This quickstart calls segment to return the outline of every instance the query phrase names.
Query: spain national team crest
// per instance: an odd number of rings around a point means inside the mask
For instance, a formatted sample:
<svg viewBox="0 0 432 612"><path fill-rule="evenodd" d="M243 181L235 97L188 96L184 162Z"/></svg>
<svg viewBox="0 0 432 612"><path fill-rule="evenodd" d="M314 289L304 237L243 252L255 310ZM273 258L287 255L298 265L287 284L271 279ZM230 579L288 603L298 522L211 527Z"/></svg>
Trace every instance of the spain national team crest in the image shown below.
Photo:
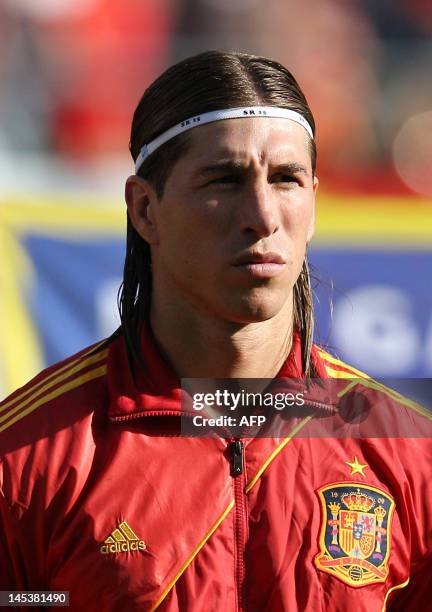
<svg viewBox="0 0 432 612"><path fill-rule="evenodd" d="M337 483L326 486L317 491L322 505L322 521L320 537L320 552L314 559L316 567L337 577L351 586L358 587L377 582L384 582L388 574L388 567L387 563L390 551L391 521L395 503L388 494L377 488L357 483Z"/></svg>

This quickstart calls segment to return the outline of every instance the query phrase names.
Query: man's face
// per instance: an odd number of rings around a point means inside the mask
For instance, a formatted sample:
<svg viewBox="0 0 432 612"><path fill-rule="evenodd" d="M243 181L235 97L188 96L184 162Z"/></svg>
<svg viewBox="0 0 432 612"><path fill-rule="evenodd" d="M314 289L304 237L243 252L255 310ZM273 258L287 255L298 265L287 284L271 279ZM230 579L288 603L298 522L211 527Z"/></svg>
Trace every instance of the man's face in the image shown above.
<svg viewBox="0 0 432 612"><path fill-rule="evenodd" d="M191 148L172 168L161 200L151 197L147 212L152 228L150 241L155 295L161 298L186 303L199 311L237 323L248 323L266 320L276 315L292 297L292 290L301 270L307 242L312 238L314 223L314 197L317 181L313 179L306 132L300 125L288 120L269 118L251 118L220 121L191 130ZM142 232L134 223L140 234L148 240L147 231Z"/></svg>

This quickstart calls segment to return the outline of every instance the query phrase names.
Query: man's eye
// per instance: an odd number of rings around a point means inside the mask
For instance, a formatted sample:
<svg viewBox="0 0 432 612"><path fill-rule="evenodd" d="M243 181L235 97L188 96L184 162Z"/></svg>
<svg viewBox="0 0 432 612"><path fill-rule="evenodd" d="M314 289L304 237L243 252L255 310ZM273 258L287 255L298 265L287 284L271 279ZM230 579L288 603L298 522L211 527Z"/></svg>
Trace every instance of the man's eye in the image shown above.
<svg viewBox="0 0 432 612"><path fill-rule="evenodd" d="M239 178L233 175L224 175L226 176L219 177L210 181L213 183L228 184L233 183L237 183L239 182Z"/></svg>
<svg viewBox="0 0 432 612"><path fill-rule="evenodd" d="M273 176L272 176L269 182L272 183L276 182L291 183L296 183L299 181L298 180L295 176L283 174L277 174Z"/></svg>

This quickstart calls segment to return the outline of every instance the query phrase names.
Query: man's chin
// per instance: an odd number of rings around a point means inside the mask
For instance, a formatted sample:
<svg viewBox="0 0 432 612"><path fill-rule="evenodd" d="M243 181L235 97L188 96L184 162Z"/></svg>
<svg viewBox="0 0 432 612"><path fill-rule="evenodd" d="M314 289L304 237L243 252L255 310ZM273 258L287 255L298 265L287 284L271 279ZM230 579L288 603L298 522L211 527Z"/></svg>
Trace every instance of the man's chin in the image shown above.
<svg viewBox="0 0 432 612"><path fill-rule="evenodd" d="M259 299L255 297L248 296L239 301L236 305L232 304L231 313L227 316L234 322L244 324L257 323L267 321L281 314L285 310L292 314L292 308L287 308L287 299L282 300L280 299Z"/></svg>

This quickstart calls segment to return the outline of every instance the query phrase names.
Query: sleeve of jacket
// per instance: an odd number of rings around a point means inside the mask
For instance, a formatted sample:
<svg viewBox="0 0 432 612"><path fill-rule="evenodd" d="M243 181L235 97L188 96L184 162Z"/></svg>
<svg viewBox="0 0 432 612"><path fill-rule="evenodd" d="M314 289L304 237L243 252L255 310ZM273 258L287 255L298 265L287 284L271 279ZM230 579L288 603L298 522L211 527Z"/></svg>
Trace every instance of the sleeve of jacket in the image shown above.
<svg viewBox="0 0 432 612"><path fill-rule="evenodd" d="M24 574L21 570L22 566L21 558L23 553L20 551L19 540L17 533L18 525L12 514L12 512L0 489L0 590L20 590L24 588L25 580Z"/></svg>
<svg viewBox="0 0 432 612"><path fill-rule="evenodd" d="M399 441L403 452L402 459L405 469L405 477L403 482L406 504L409 515L409 529L411 544L411 566L412 576L423 571L426 564L432 570L432 481L431 477L432 469L432 438L418 438L414 437Z"/></svg>
<svg viewBox="0 0 432 612"><path fill-rule="evenodd" d="M432 590L431 582L432 570L432 486L431 482L432 460L432 438L417 438L413 437L397 440L397 456L394 463L399 466L398 470L404 505L400 510L400 517L403 521L404 532L410 543L411 553L411 559L407 587L394 592L391 598L390 610L429 609Z"/></svg>
<svg viewBox="0 0 432 612"><path fill-rule="evenodd" d="M412 401L382 386L383 392L376 384L375 389L379 391L375 395L372 384L368 383L367 395L369 395L371 409L364 423L367 435L376 451L376 457L380 457L380 463L377 467L395 497L396 511L399 517L404 538L410 552L411 567L412 573L419 571L432 557L432 412Z"/></svg>
<svg viewBox="0 0 432 612"><path fill-rule="evenodd" d="M364 423L371 446L371 456L377 461L376 468L395 500L395 509L400 525L400 534L405 545L393 551L393 562L398 562L396 550L405 550L407 554L404 563L400 583L393 585L388 602L388 610L429 609L431 588L430 579L432 572L432 415L427 409L393 392L384 392L375 385L378 394L373 394L372 385L368 382L366 394L371 398L371 409Z"/></svg>
<svg viewBox="0 0 432 612"><path fill-rule="evenodd" d="M42 558L37 546L38 533L41 529L28 507L17 499L12 500L10 496L10 488L4 480L4 464L0 457L0 590L44 590L42 576L44 571Z"/></svg>
<svg viewBox="0 0 432 612"><path fill-rule="evenodd" d="M400 485L403 494L407 523L406 535L410 538L411 546L411 561L413 573L419 570L428 562L432 561L432 481L431 477L432 469L432 437L419 438L413 436L398 440L396 450L398 456L399 470L395 473L399 473Z"/></svg>

